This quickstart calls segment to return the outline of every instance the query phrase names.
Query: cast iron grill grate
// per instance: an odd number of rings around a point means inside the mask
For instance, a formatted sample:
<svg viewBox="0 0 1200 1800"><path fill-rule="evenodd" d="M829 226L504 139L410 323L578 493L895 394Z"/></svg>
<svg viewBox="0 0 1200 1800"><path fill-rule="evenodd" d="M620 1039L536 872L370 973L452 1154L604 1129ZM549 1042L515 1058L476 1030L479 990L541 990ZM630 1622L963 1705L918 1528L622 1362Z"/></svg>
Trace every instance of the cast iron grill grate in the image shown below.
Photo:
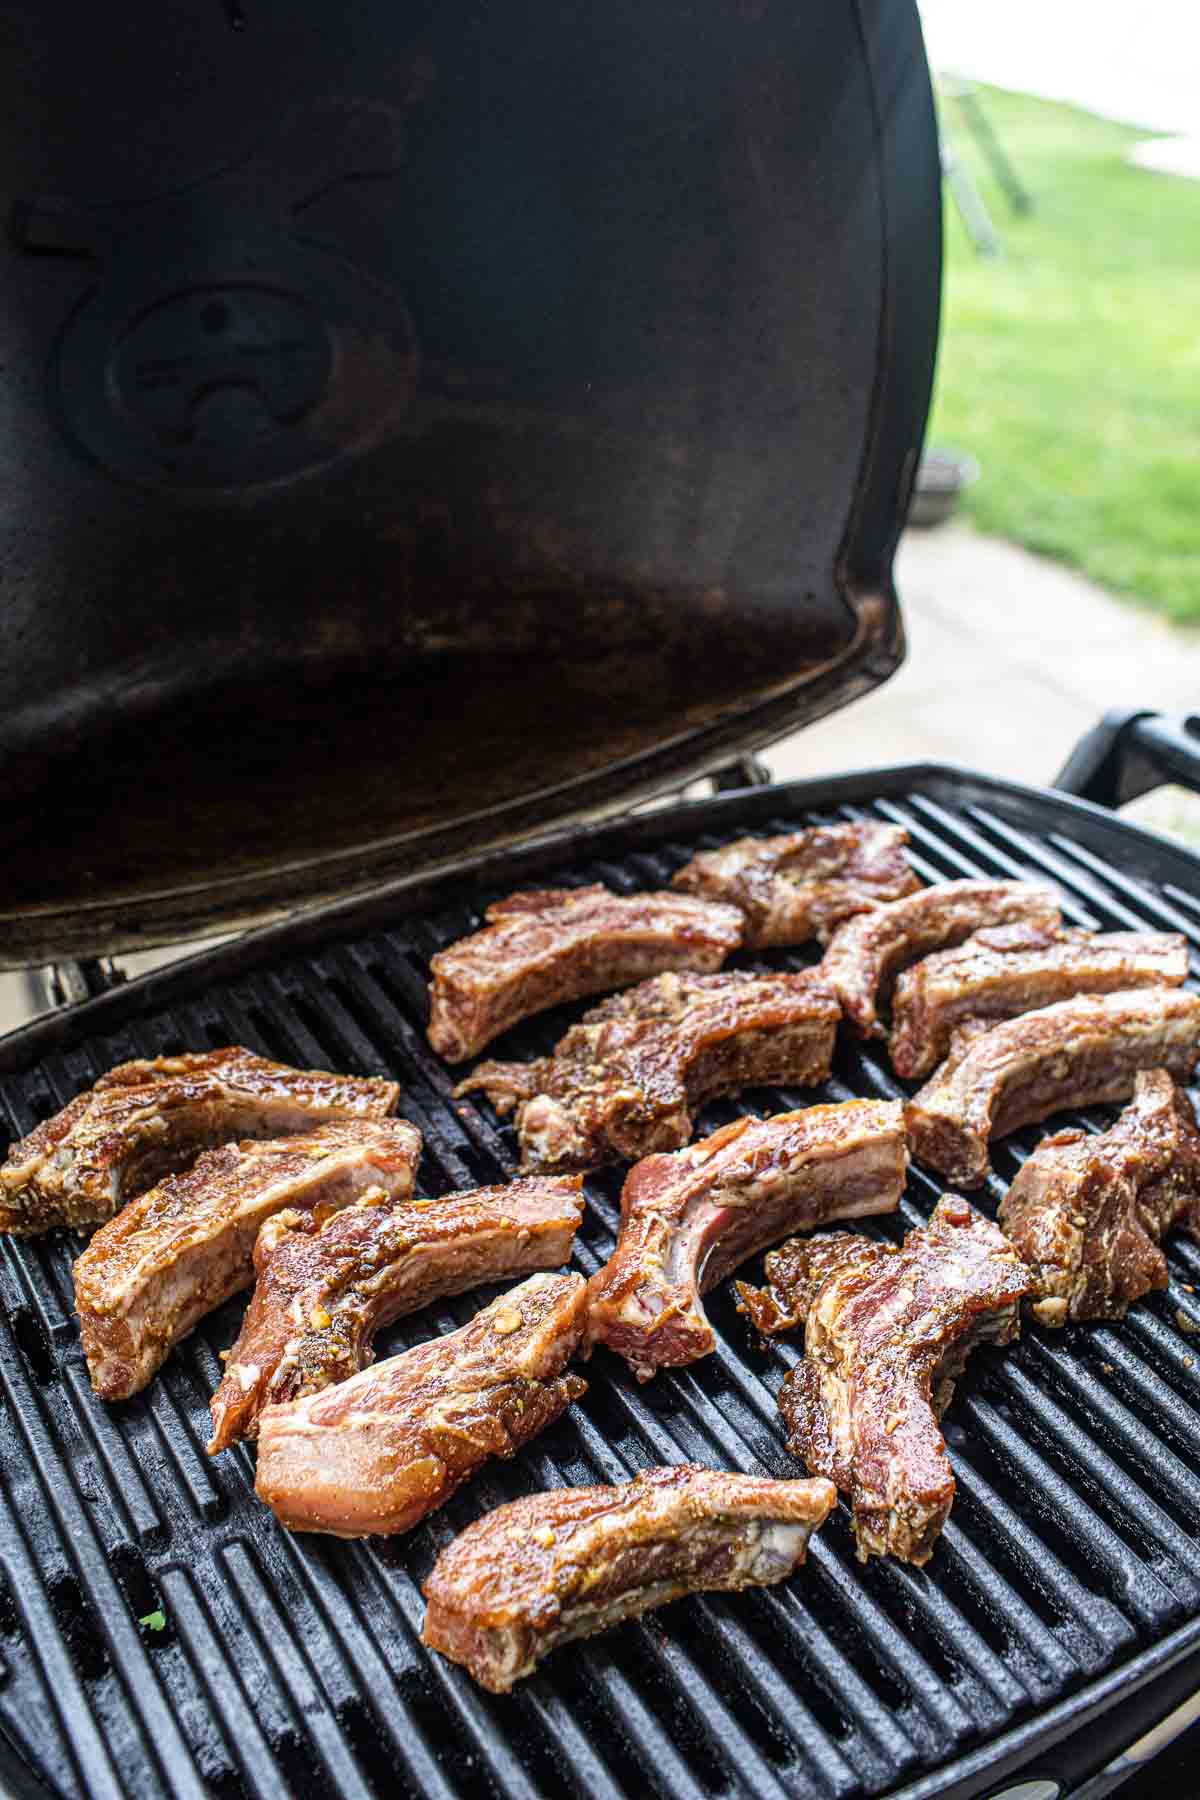
<svg viewBox="0 0 1200 1800"><path fill-rule="evenodd" d="M71 1309L72 1242L0 1242L0 1724L56 1794L90 1800L111 1796L376 1796L690 1794L853 1800L866 1795L969 1793L1068 1719L1099 1679L1146 1678L1150 1657L1182 1654L1200 1631L1200 1344L1200 1247L1171 1242L1171 1286L1114 1328L1027 1333L1009 1352L978 1352L945 1426L959 1482L954 1514L928 1571L856 1562L844 1507L815 1540L807 1570L784 1588L688 1601L554 1657L509 1699L494 1699L419 1645L420 1583L441 1546L485 1508L542 1486L622 1479L651 1462L689 1460L784 1475L798 1471L784 1450L773 1398L796 1347L760 1348L723 1290L710 1301L719 1354L640 1390L614 1358L597 1354L586 1400L510 1465L494 1466L410 1537L374 1545L288 1537L254 1499L250 1451L207 1459L208 1402L242 1302L214 1314L139 1398L109 1409L90 1393ZM484 888L470 899L298 953L287 933L251 967L214 957L161 985L90 1014L116 1029L63 1035L42 1061L0 1079L8 1129L22 1134L118 1059L234 1040L301 1064L395 1074L403 1084L402 1110L425 1134L424 1192L503 1179L515 1168L515 1137L483 1104L449 1103L452 1078L423 1042L422 1021L427 956L476 923ZM687 855L746 829L781 830L829 817L882 816L907 825L918 873L930 880L988 873L1051 876L1063 886L1072 923L1180 928L1200 948L1200 901L1187 894L1188 859L1054 798L909 772L906 780L829 784L853 799L813 813L782 789L591 836L606 854L536 878L636 888L660 884ZM748 1110L902 1091L878 1050L842 1043L825 1092L760 1091L707 1109L704 1130ZM620 1176L594 1178L575 1263L591 1274L613 1243ZM432 1308L385 1334L381 1355L463 1322L491 1291ZM915 1168L899 1217L869 1227L894 1238L930 1212L938 1186ZM990 1210L1038 1134L1025 1131L996 1150L996 1174L978 1200ZM500 1049L529 1055L553 1043L566 1017L545 1016L512 1033ZM671 836L695 816L720 829Z"/></svg>

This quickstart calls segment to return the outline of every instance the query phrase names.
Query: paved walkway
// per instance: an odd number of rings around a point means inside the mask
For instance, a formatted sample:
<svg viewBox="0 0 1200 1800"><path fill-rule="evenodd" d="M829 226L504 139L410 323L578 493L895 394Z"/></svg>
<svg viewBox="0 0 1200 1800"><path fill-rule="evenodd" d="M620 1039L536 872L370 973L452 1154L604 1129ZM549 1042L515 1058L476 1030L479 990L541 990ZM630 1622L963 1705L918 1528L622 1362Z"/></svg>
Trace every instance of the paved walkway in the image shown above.
<svg viewBox="0 0 1200 1800"><path fill-rule="evenodd" d="M778 780L926 758L959 763L1037 784L1051 783L1077 739L1111 707L1125 704L1170 711L1200 706L1200 634L1180 633L1145 610L1119 603L1079 575L1012 545L955 524L906 534L898 557L897 580L908 629L910 654L903 668L883 688L768 750L766 760Z"/></svg>

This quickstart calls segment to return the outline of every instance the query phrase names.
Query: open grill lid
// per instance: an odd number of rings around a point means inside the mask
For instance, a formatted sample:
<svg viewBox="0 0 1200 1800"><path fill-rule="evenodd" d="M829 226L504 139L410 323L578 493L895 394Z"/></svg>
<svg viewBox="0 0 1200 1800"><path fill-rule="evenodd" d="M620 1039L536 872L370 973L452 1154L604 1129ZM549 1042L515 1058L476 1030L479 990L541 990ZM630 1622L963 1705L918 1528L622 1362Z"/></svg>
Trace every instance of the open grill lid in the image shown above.
<svg viewBox="0 0 1200 1800"><path fill-rule="evenodd" d="M145 946L338 894L643 797L823 715L887 677L904 653L890 565L920 449L937 335L940 227L937 145L927 70L911 0L850 0L812 9L773 0L615 0L600 9L540 0L500 8L369 0L349 13L295 0L93 9L31 4L0 77L0 159L15 224L0 261L4 357L3 601L8 653L0 667L0 742L5 778L0 963Z"/></svg>

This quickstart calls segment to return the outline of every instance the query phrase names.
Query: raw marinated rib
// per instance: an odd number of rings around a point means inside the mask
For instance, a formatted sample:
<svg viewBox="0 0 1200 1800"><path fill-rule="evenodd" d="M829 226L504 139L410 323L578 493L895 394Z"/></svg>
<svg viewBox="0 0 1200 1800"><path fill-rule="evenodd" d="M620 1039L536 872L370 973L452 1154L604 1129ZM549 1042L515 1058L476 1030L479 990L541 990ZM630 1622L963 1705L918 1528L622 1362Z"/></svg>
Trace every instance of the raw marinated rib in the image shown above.
<svg viewBox="0 0 1200 1800"><path fill-rule="evenodd" d="M139 1391L161 1365L171 1348L212 1310L252 1281L255 1239L264 1223L288 1207L323 1217L367 1194L380 1202L409 1196L421 1148L420 1134L401 1121L364 1119L329 1123L307 1133L272 1141L247 1141L203 1153L188 1171L168 1178L126 1206L96 1234L73 1268L83 1347L94 1389L107 1400L124 1399Z"/></svg>
<svg viewBox="0 0 1200 1800"><path fill-rule="evenodd" d="M884 1036L877 1009L889 999L892 986L900 971L931 952L953 947L983 928L1021 922L1052 928L1060 925L1060 902L1054 889L1029 883L967 880L943 883L849 919L836 929L821 964L821 973L835 990L847 1020L860 1035Z"/></svg>
<svg viewBox="0 0 1200 1800"><path fill-rule="evenodd" d="M618 896L599 884L580 888L517 893L486 908L487 927L433 956L429 1042L448 1062L463 1061L520 1020L559 1003L617 988L669 969L716 971L742 940L742 917L735 908L668 892Z"/></svg>
<svg viewBox="0 0 1200 1800"><path fill-rule="evenodd" d="M1082 994L1132 990L1141 987L1180 987L1187 975L1187 944L1182 934L1125 932L1098 934L1016 923L978 932L959 947L931 955L900 975L894 993L889 1051L896 1072L909 1080L926 1075L946 1056L954 1031L968 1019L1004 1020Z"/></svg>
<svg viewBox="0 0 1200 1800"><path fill-rule="evenodd" d="M233 1140L274 1137L306 1130L334 1118L384 1118L394 1110L400 1089L391 1081L298 1070L261 1058L240 1047L121 1064L12 1148L0 1172L0 1231L26 1235L59 1226L84 1227L110 1219L127 1200L187 1165L202 1150Z"/></svg>
<svg viewBox="0 0 1200 1800"><path fill-rule="evenodd" d="M1075 1129L1044 1139L1024 1164L1000 1206L999 1218L1004 1231L1032 1272L1033 1313L1043 1325L1058 1327L1070 1320L1123 1317L1129 1305L1149 1291L1167 1287L1168 1270L1159 1242L1175 1224L1200 1239L1200 1139L1191 1102L1164 1070L1139 1072L1133 1101L1109 1131L1096 1136Z"/></svg>
<svg viewBox="0 0 1200 1800"><path fill-rule="evenodd" d="M266 1407L260 1418L256 1490L286 1528L348 1537L405 1532L446 1501L487 1459L511 1457L587 1390L584 1380L563 1370L580 1345L586 1320L587 1290L582 1275L538 1274L493 1302L462 1329L384 1361L335 1386L284 1405Z"/></svg>
<svg viewBox="0 0 1200 1800"><path fill-rule="evenodd" d="M1200 996L1182 990L1150 989L1097 997L1084 996L1037 1011L980 1032L969 1030L953 1043L948 1058L906 1108L906 1124L913 1154L956 1185L971 1188L982 1185L989 1171L988 1142L1060 1110L1126 1099L1132 1094L1139 1069L1163 1068L1178 1079L1187 1079L1200 1055Z"/></svg>
<svg viewBox="0 0 1200 1800"><path fill-rule="evenodd" d="M684 1465L646 1470L625 1485L570 1488L532 1495L499 1507L463 1531L439 1557L423 1589L428 1603L421 1641L466 1668L482 1686L494 1693L506 1693L548 1653L566 1642L599 1632L689 1593L769 1585L787 1578L805 1561L808 1541L836 1503L836 1488L825 1480L777 1481Z"/></svg>
<svg viewBox="0 0 1200 1800"><path fill-rule="evenodd" d="M937 1420L949 1402L971 1349L983 1342L1006 1344L1019 1334L1019 1303L1028 1290L1029 1274L1000 1230L957 1195L942 1197L928 1225L908 1233L901 1250L849 1234L799 1243L791 1268L796 1286L787 1303L806 1323L804 1360L789 1373L778 1396L792 1450L815 1475L827 1475L851 1500L860 1562L885 1553L919 1565L927 1561L951 1507L956 1486Z"/></svg>
<svg viewBox="0 0 1200 1800"><path fill-rule="evenodd" d="M212 1404L214 1429L210 1454L257 1433L259 1415L266 1405L291 1401L351 1377L373 1361L373 1336L389 1323L430 1303L480 1285L556 1267L567 1261L583 1209L582 1176L517 1181L512 1184L385 1207L368 1198L324 1221L312 1214L280 1213L264 1226L254 1251L256 1290Z"/></svg>
<svg viewBox="0 0 1200 1800"><path fill-rule="evenodd" d="M742 837L714 851L699 854L675 874L672 886L709 900L726 901L738 907L745 919L744 945L748 948L799 944L822 935L845 918L914 892L921 886L904 853L908 832L897 826L868 822L818 826L771 838Z"/></svg>
<svg viewBox="0 0 1200 1800"><path fill-rule="evenodd" d="M523 1167L530 1170L581 1169L678 1148L690 1139L694 1111L708 1099L756 1085L814 1086L828 1077L839 1011L833 992L812 970L797 974L733 972L704 976L665 974L602 1003L566 1034L552 1055L526 1064L484 1062L455 1091L459 1094L481 1087L501 1114L516 1108Z"/></svg>
<svg viewBox="0 0 1200 1800"><path fill-rule="evenodd" d="M702 1142L676 1153L648 1158L631 1170L622 1192L620 1233L614 1255L590 1282L589 1338L604 1343L626 1359L642 1381L659 1367L687 1364L713 1351L716 1339L699 1298L741 1262L789 1232L841 1219L894 1210L903 1192L908 1162L901 1102L855 1101L800 1110L766 1119L741 1118Z"/></svg>

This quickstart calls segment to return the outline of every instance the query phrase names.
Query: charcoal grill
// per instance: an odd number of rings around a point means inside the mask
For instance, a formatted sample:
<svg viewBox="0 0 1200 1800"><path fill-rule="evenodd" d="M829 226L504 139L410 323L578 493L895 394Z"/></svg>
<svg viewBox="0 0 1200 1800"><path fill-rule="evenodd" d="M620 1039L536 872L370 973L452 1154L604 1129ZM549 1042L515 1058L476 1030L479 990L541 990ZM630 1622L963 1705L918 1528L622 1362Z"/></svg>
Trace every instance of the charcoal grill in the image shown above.
<svg viewBox="0 0 1200 1800"><path fill-rule="evenodd" d="M747 788L754 750L887 679L905 648L890 566L920 455L939 317L939 161L927 72L912 0L610 0L606 6L461 0L133 0L118 10L19 0L25 26L0 70L0 171L13 227L0 254L3 607L0 964L92 959L297 912L293 918L39 1020L0 1043L0 1100L9 1131L22 1134L123 1057L235 1041L300 1064L394 1074L425 1141L424 1191L502 1180L516 1166L513 1136L482 1104L457 1105L422 1033L429 954L476 923L488 897L530 880L656 887L691 852L741 832L868 815L904 822L922 875L1052 875L1079 924L1176 926L1200 947L1196 860L1087 803L937 767L910 767L805 786ZM510 1465L492 1468L410 1537L370 1545L288 1537L253 1499L251 1452L206 1458L207 1406L239 1309L214 1314L133 1402L107 1408L90 1393L71 1309L73 1239L0 1242L0 1775L14 1793L72 1800L331 1800L753 1795L758 1800L992 1795L1018 1777L1027 1800L1088 1780L1200 1688L1199 1252L1170 1245L1171 1286L1116 1327L1041 1334L975 1359L946 1424L960 1496L930 1568L856 1564L844 1509L820 1534L805 1572L781 1589L690 1601L556 1657L506 1701L419 1647L420 1581L449 1535L501 1499L679 1460L791 1474L773 1401L794 1349L762 1350L719 1292L716 1356L640 1389L602 1352L586 1400ZM1074 759L1067 784L1109 803L1196 758L1187 727L1139 717L1113 719ZM707 1109L701 1130L749 1110L899 1090L876 1050L843 1044L825 1095L761 1092ZM618 1177L592 1179L576 1264L591 1272L613 1243ZM639 814L633 803L714 770L721 798ZM389 1332L388 1351L469 1317L473 1295ZM888 1235L928 1215L937 1190L918 1170ZM548 1015L509 1036L514 1056L546 1049L565 1021ZM983 1205L992 1207L1033 1138L1005 1143Z"/></svg>

